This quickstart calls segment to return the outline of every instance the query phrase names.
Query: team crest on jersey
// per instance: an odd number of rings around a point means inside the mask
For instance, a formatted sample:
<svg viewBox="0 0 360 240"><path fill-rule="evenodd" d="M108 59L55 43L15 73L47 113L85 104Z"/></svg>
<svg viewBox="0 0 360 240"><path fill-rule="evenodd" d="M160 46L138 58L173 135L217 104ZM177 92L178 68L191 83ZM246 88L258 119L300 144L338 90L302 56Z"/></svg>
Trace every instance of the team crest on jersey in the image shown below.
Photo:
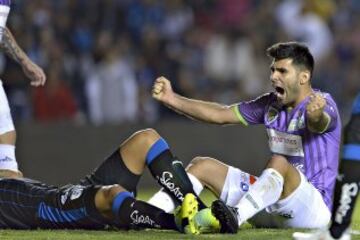
<svg viewBox="0 0 360 240"><path fill-rule="evenodd" d="M278 117L279 112L278 109L274 108L275 107L270 107L266 115L266 119L269 124L275 121Z"/></svg>
<svg viewBox="0 0 360 240"><path fill-rule="evenodd" d="M303 129L305 126L305 120L304 113L303 115L301 111L298 115L301 117L296 118L291 120L288 126L288 131L296 131L300 129Z"/></svg>

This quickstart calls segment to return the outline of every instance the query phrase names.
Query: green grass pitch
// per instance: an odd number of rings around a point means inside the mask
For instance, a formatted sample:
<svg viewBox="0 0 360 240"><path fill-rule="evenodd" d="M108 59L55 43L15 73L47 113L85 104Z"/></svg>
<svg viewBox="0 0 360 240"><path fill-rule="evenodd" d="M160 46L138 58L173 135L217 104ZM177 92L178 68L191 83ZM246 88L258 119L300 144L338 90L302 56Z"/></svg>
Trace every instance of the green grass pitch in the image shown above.
<svg viewBox="0 0 360 240"><path fill-rule="evenodd" d="M194 239L230 239L253 240L274 239L278 240L287 239L291 239L291 235L296 230L262 229L255 229L248 226L246 226L241 228L237 235L207 234L208 235L191 236L178 233L174 231L157 231L153 230L133 231L94 231L72 230L33 230L29 231L11 230L0 230L0 240L11 240L15 239L30 240L99 240L97 239L106 240L145 240ZM354 219L352 228L356 230L360 230L360 199L358 199L357 207L355 210ZM208 193L202 196L206 201L208 204L214 198ZM150 193L139 195L140 199L147 199ZM356 236L352 236L352 239L360 239L360 235Z"/></svg>

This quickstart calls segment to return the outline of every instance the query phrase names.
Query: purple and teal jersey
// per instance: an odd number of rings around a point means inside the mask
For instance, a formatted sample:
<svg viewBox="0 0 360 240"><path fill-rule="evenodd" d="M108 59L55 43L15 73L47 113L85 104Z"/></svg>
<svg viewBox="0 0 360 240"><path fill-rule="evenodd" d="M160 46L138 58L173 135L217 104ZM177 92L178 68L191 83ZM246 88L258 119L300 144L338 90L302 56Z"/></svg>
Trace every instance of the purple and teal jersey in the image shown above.
<svg viewBox="0 0 360 240"><path fill-rule="evenodd" d="M325 131L321 133L315 133L309 130L307 126L306 109L309 97L305 99L293 109L280 105L274 93L268 93L261 96L254 100L237 104L235 108L238 117L245 125L250 124L264 124L267 130L270 151L275 154L280 154L286 157L292 165L304 173L307 178L319 191L322 195L327 206L331 209L332 205L332 196L338 169L339 157L339 152L341 137L341 122L336 104L330 94L317 91L323 95L327 103L324 110L330 117L330 121Z"/></svg>

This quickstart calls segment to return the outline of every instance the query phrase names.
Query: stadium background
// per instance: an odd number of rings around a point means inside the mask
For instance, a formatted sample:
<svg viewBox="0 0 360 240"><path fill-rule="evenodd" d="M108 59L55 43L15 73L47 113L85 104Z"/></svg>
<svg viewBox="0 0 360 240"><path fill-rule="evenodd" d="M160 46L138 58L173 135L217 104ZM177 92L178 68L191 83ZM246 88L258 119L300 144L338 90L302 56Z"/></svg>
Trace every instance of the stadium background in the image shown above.
<svg viewBox="0 0 360 240"><path fill-rule="evenodd" d="M0 69L18 131L17 155L20 166L27 176L55 184L63 184L79 179L93 168L123 140L135 130L147 127L155 127L168 140L176 155L186 163L194 156L205 155L216 157L226 162L256 173L264 166L267 154L266 135L261 127L244 128L233 126L227 128L195 123L173 113L152 100L150 94L152 83L157 76L163 75L171 79L176 91L187 96L226 103L231 103L250 98L270 89L268 71L269 61L265 55L265 48L278 41L298 40L306 42L314 53L317 61L313 83L314 87L330 92L338 104L345 123L348 117L351 101L360 88L360 2L355 0L304 0L302 5L297 1L259 0L173 0L169 1L143 0L14 0L8 23L17 40L35 62L44 68L48 79L45 88L31 88L18 66L3 55L0 59ZM142 182L143 186L152 187L150 178L147 174Z"/></svg>

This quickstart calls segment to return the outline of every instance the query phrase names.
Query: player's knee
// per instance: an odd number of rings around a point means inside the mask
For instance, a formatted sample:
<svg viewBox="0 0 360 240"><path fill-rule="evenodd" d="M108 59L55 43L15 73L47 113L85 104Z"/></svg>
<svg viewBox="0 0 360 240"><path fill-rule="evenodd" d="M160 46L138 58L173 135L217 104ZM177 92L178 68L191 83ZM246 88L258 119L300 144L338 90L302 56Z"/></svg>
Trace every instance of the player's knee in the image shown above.
<svg viewBox="0 0 360 240"><path fill-rule="evenodd" d="M132 138L136 143L142 146L152 146L160 137L156 130L149 128L147 129L141 130L135 133Z"/></svg>
<svg viewBox="0 0 360 240"><path fill-rule="evenodd" d="M210 176L214 176L213 173L216 173L216 167L217 167L215 159L208 157L203 157L199 156L192 159L186 170L188 172L192 174L196 177L201 180L206 180L204 179Z"/></svg>
<svg viewBox="0 0 360 240"><path fill-rule="evenodd" d="M98 191L95 196L95 203L96 207L100 212L105 213L111 212L112 208L113 199L121 192L126 191L124 188L117 184L114 185L106 186L101 187Z"/></svg>
<svg viewBox="0 0 360 240"><path fill-rule="evenodd" d="M290 165L287 160L286 157L279 155L273 155L269 161L267 165L267 168L272 168L278 171L281 175L285 176L290 166Z"/></svg>

